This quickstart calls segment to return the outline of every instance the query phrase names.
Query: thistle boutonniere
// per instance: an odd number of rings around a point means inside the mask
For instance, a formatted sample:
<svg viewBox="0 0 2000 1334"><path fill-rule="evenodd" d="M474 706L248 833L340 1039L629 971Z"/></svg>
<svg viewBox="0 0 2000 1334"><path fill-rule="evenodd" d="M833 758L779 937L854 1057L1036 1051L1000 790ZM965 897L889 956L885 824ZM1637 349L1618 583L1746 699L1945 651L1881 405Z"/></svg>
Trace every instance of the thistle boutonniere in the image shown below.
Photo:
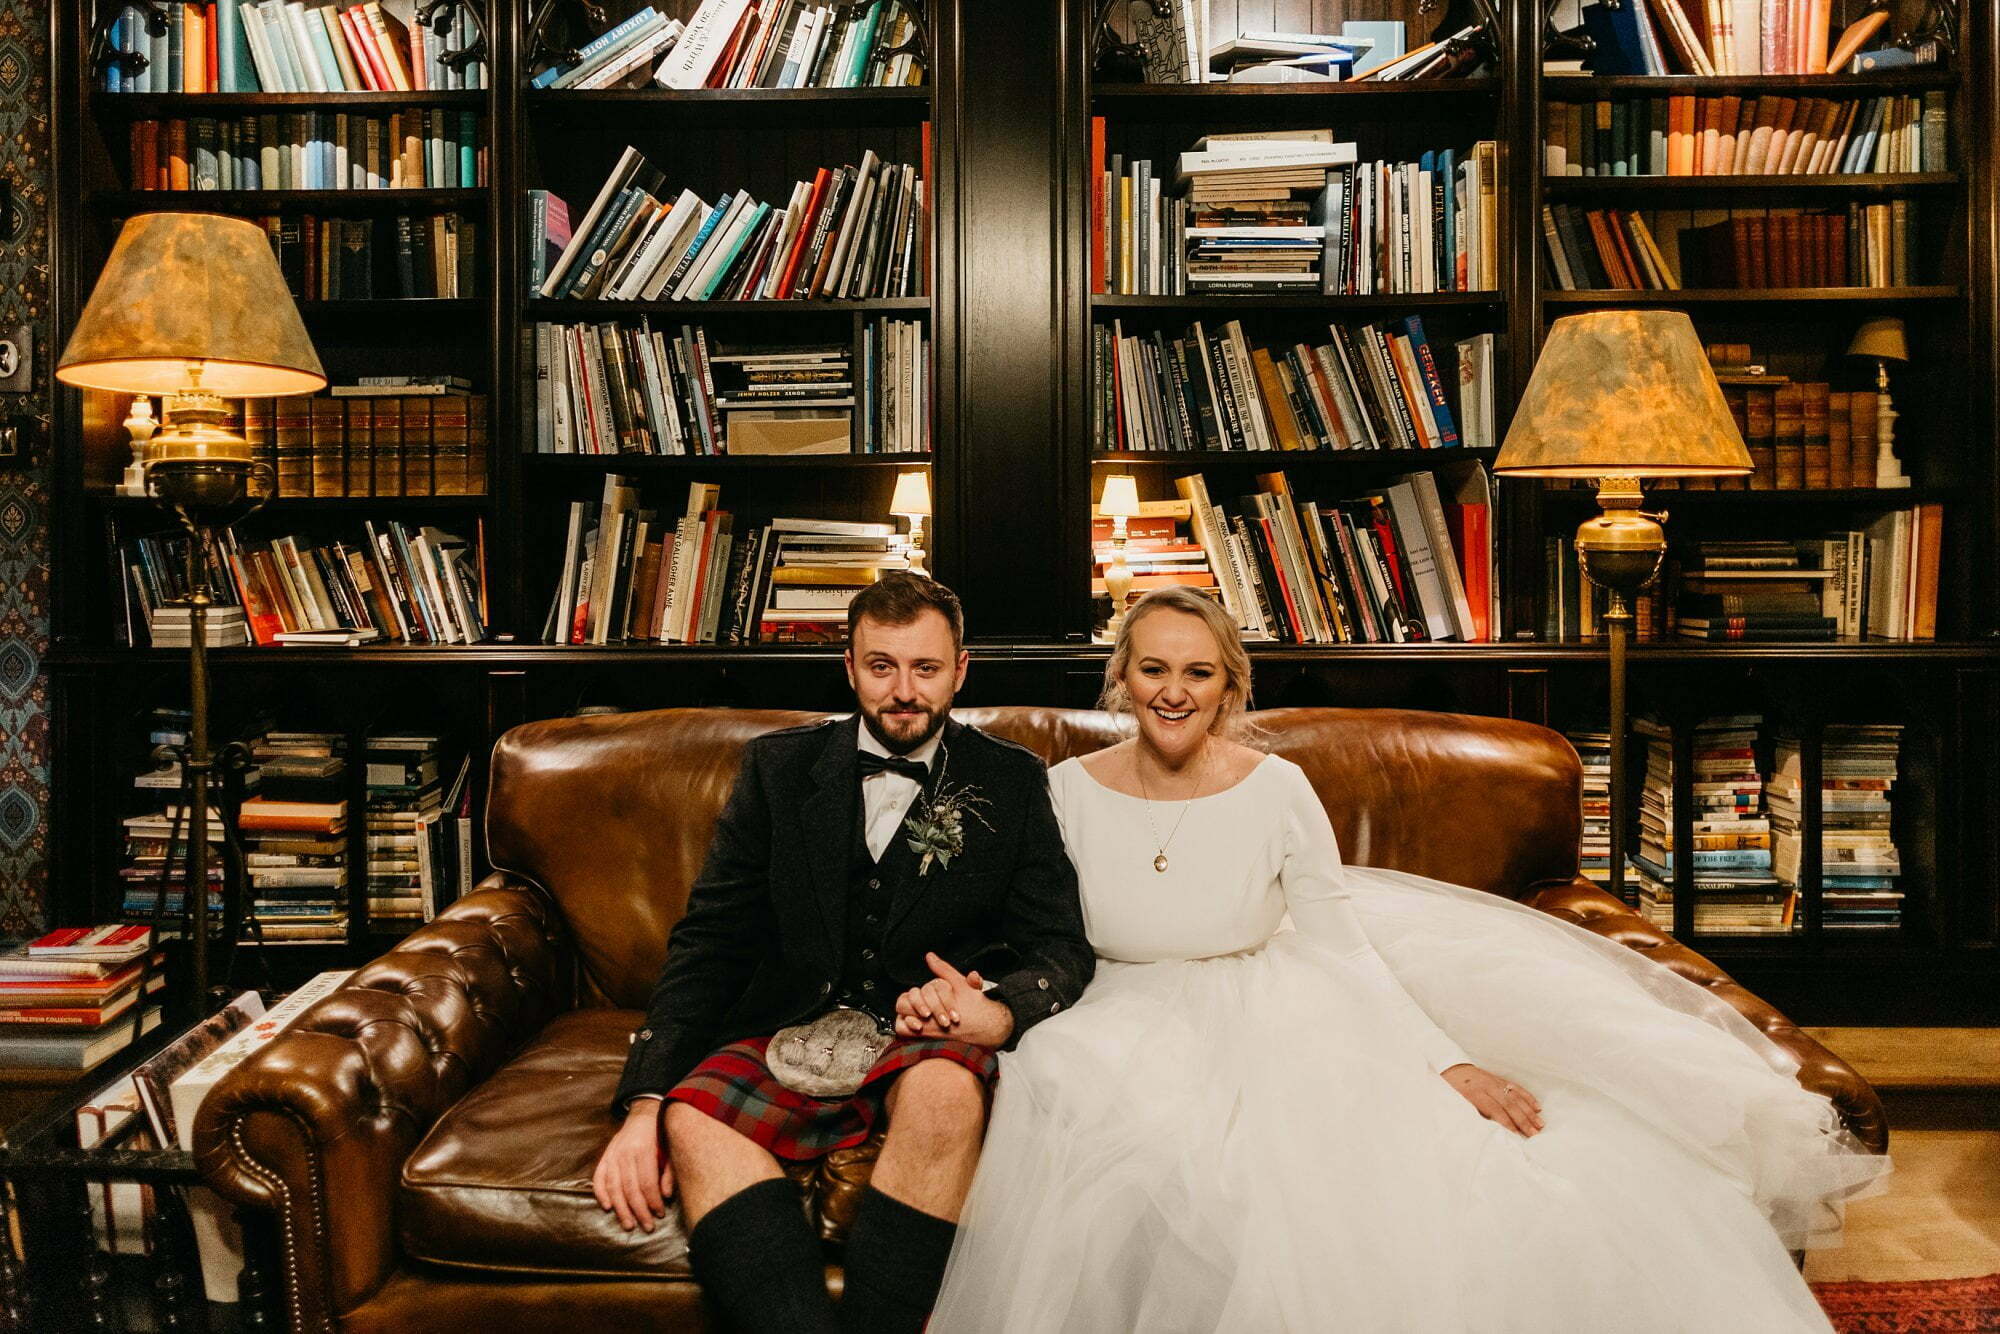
<svg viewBox="0 0 2000 1334"><path fill-rule="evenodd" d="M989 803L971 784L952 785L945 782L941 770L938 783L924 798L921 811L906 818L902 826L909 835L907 847L921 856L918 871L920 877L926 874L933 860L948 869L950 860L963 851L965 834L964 821L967 814L992 829L975 808Z"/></svg>

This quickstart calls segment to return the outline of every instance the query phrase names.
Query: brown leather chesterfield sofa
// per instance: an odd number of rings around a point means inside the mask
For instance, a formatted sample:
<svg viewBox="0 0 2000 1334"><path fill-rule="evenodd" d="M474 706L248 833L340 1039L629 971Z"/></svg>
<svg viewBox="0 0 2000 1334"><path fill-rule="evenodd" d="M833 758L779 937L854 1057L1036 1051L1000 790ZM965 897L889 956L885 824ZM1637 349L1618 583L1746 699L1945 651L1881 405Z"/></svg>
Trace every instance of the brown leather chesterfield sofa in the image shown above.
<svg viewBox="0 0 2000 1334"><path fill-rule="evenodd" d="M698 1329L706 1326L672 1217L652 1234L626 1234L592 1199L590 1173L613 1127L608 1107L638 1020L748 737L819 716L779 711L670 710L529 724L507 733L496 747L487 822L494 876L308 1011L290 1033L247 1060L208 1098L195 1129L200 1169L226 1198L274 1212L281 1230L283 1291L292 1328L409 1334L524 1329ZM1406 870L1510 896L1620 941L1714 990L1802 1058L1801 1082L1832 1097L1863 1141L1881 1150L1887 1138L1879 1099L1854 1072L1698 955L1674 943L1578 876L1579 763L1559 734L1515 721L1393 710L1281 709L1257 714L1273 749L1303 766L1325 801L1349 862ZM1116 721L1098 712L1014 707L959 710L957 717L1032 747L1050 763L1116 741ZM830 1240L838 1239L873 1153L864 1145L797 1177Z"/></svg>

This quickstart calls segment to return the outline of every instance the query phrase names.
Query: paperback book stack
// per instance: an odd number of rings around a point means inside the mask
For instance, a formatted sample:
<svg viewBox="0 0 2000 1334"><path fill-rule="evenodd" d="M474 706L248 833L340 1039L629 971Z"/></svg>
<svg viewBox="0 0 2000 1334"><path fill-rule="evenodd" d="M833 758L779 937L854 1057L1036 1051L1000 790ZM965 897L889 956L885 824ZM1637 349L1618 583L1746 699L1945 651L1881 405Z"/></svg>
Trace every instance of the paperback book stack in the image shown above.
<svg viewBox="0 0 2000 1334"><path fill-rule="evenodd" d="M348 912L347 779L345 738L336 733L272 730L252 745L253 755L263 775L259 795L242 803L238 821L255 913L266 941L344 941Z"/></svg>
<svg viewBox="0 0 2000 1334"><path fill-rule="evenodd" d="M164 909L163 937L179 935L178 921L187 909L188 833L184 816L177 824L172 809L182 790L183 772L177 759L155 753L133 776L133 788L157 808L124 820L125 860L118 873L122 892L120 911L126 922L152 923L157 905ZM161 747L184 747L188 741L189 713L185 709L157 707L144 716L145 744L150 753ZM224 873L224 830L220 819L212 814L208 826L207 883L212 920L220 924ZM261 791L262 770L254 765L225 780L224 800Z"/></svg>
<svg viewBox="0 0 2000 1334"><path fill-rule="evenodd" d="M1186 499L1141 501L1142 515L1127 518L1124 562L1132 577L1129 597L1134 600L1157 587L1180 586L1191 588L1220 603L1221 593L1204 547L1189 534L1188 526L1193 506ZM1096 600L1109 598L1104 575L1116 555L1113 520L1094 513L1091 522L1093 560L1092 595Z"/></svg>
<svg viewBox="0 0 2000 1334"><path fill-rule="evenodd" d="M1257 131L1206 136L1179 157L1174 186L1185 191L1184 269L1169 267L1163 287L1138 289L1174 292L1318 292L1326 227L1308 215L1327 186L1329 169L1356 162L1354 143L1335 143L1332 129ZM1169 203L1178 211L1183 201Z"/></svg>
<svg viewBox="0 0 2000 1334"><path fill-rule="evenodd" d="M1903 868L1891 828L1893 788L1897 777L1902 727L1896 724L1838 724L1825 727L1822 736L1821 781L1821 924L1829 930L1895 930L1901 922L1904 895L1897 886ZM1774 769L1765 787L1774 836L1774 870L1783 882L1796 887L1802 880L1803 819L1801 750L1797 739L1781 736L1774 743Z"/></svg>
<svg viewBox="0 0 2000 1334"><path fill-rule="evenodd" d="M0 1065L67 1071L88 1070L129 1044L136 1032L156 1027L161 1015L157 1005L147 1004L140 1019L141 977L148 997L161 992L166 982L156 957L149 968L152 933L144 925L114 925L63 928L0 952Z"/></svg>
<svg viewBox="0 0 2000 1334"><path fill-rule="evenodd" d="M889 523L800 518L775 518L759 535L758 569L768 568L768 593L752 588L752 605L760 608L754 639L760 642L838 642L846 639L847 607L857 593L886 569L908 569L908 556L893 526Z"/></svg>
<svg viewBox="0 0 2000 1334"><path fill-rule="evenodd" d="M1577 752L1582 765L1580 871L1585 878L1601 883L1608 882L1610 865L1610 733L1603 731L1570 731L1565 734Z"/></svg>
<svg viewBox="0 0 2000 1334"><path fill-rule="evenodd" d="M716 377L715 406L723 421L724 452L730 454L800 454L851 452L855 397L848 345L835 343L751 350L717 350L710 360Z"/></svg>
<svg viewBox="0 0 2000 1334"><path fill-rule="evenodd" d="M1679 637L1713 641L1833 640L1839 632L1840 619L1827 613L1825 586L1834 571L1816 568L1795 542L1780 539L1710 539L1699 541L1682 565L1677 624Z"/></svg>
<svg viewBox="0 0 2000 1334"><path fill-rule="evenodd" d="M1693 878L1695 931L1714 934L1773 934L1794 930L1797 893L1779 882L1772 868L1771 823L1761 804L1764 785L1755 750L1762 719L1757 714L1711 717L1696 726L1692 742L1692 846L1684 849L1674 844L1673 740L1671 727L1650 718L1635 719L1634 730L1647 739L1646 773L1641 790L1638 849L1631 857L1642 914L1662 929L1671 929L1674 878L1684 855Z"/></svg>
<svg viewBox="0 0 2000 1334"><path fill-rule="evenodd" d="M1231 83L1256 84L1337 82L1352 77L1357 57L1374 49L1374 38L1307 33L1245 32L1208 50L1210 73Z"/></svg>
<svg viewBox="0 0 2000 1334"><path fill-rule="evenodd" d="M149 643L156 647L186 648L192 643L191 614L184 601L190 591L187 574L189 538L184 532L172 531L137 536L117 547L115 560L123 576L118 583L124 611L122 626L126 644ZM221 551L211 531L201 533L199 558L206 567L205 578L214 598L205 615L204 643L209 647L231 647L252 643L249 623Z"/></svg>
<svg viewBox="0 0 2000 1334"><path fill-rule="evenodd" d="M418 733L383 733L366 737L366 779L367 911L370 930L404 931L434 916L441 902L448 902L452 861L446 835L446 808L439 735Z"/></svg>

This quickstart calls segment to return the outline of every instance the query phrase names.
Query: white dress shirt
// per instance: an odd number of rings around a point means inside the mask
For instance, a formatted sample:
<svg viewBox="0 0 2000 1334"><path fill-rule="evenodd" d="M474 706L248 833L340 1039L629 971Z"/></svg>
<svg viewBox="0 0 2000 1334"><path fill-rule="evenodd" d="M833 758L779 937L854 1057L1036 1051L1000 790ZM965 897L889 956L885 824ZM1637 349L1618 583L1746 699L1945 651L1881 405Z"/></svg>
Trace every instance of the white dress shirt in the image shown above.
<svg viewBox="0 0 2000 1334"><path fill-rule="evenodd" d="M915 780L897 773L879 771L867 775L862 781L864 835L871 856L879 861L890 844L921 787ZM903 757L930 767L941 740L942 730ZM863 720L858 729L858 750L888 757L892 753L876 738Z"/></svg>

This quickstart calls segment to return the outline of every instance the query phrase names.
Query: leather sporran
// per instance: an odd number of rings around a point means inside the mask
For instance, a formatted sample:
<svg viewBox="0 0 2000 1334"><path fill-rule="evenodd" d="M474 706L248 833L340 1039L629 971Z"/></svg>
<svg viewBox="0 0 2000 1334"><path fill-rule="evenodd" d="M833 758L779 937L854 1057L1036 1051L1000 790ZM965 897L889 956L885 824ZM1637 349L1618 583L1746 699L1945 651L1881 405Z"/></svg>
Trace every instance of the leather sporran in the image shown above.
<svg viewBox="0 0 2000 1334"><path fill-rule="evenodd" d="M805 1024L783 1028L773 1038L766 1051L766 1065L781 1085L798 1093L832 1101L854 1095L893 1038L872 1015L860 1009L836 1008Z"/></svg>

